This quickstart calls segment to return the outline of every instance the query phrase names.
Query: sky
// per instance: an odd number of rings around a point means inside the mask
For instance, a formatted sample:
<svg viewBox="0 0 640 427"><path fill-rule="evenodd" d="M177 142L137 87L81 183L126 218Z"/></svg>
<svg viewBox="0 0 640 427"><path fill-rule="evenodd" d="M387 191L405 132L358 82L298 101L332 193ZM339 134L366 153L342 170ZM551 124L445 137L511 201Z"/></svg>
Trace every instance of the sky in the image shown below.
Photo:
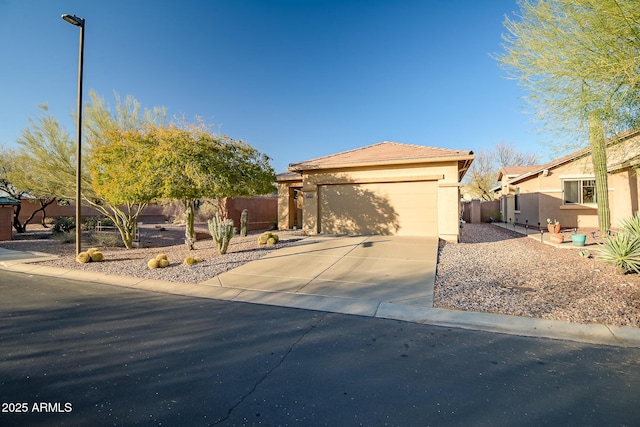
<svg viewBox="0 0 640 427"><path fill-rule="evenodd" d="M136 98L144 108L166 107L169 117L203 118L217 132L244 141L271 157L276 173L283 172L292 163L386 141L464 150L491 150L498 143L512 144L519 152L538 153L543 161L548 136L538 133L530 115L524 113L522 97L526 94L491 55L501 52L504 19L518 11L515 0L185 0L169 2L157 0L0 0L0 146L12 147L44 103L75 139L73 115L76 109L79 29L61 19L63 13L85 18L84 85L85 101L91 89L115 107L115 93Z"/></svg>

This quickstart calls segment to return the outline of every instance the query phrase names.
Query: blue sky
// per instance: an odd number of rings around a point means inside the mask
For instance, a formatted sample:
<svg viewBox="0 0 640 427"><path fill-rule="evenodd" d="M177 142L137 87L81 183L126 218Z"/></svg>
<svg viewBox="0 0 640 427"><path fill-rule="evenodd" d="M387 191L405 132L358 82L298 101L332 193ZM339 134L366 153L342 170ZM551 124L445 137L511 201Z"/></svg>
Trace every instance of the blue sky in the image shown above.
<svg viewBox="0 0 640 427"><path fill-rule="evenodd" d="M387 140L455 149L490 149L500 142L510 143L523 152L544 152L545 135L536 133L530 116L523 112L521 97L525 94L490 55L500 51L504 17L517 11L516 0L332 0L186 0L171 2L152 0L118 0L102 1L70 0L0 0L0 94L0 145L11 146L43 102L75 138L74 126L70 116L76 109L78 29L59 18L64 12L86 18L84 77L84 93L94 90L113 105L115 92L122 96L133 95L144 107L166 106L169 116L201 117L219 132L243 140L270 156L277 172L286 171L287 164Z"/></svg>

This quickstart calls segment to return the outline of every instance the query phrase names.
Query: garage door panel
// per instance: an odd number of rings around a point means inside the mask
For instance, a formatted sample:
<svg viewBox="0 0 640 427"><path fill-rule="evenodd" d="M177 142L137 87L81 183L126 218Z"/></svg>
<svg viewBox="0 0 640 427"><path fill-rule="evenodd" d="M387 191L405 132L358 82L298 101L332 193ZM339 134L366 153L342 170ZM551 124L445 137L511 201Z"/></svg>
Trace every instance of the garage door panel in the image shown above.
<svg viewBox="0 0 640 427"><path fill-rule="evenodd" d="M333 234L384 234L407 235L437 235L437 181L405 183L378 183L327 185L319 187L319 204L320 232Z"/></svg>

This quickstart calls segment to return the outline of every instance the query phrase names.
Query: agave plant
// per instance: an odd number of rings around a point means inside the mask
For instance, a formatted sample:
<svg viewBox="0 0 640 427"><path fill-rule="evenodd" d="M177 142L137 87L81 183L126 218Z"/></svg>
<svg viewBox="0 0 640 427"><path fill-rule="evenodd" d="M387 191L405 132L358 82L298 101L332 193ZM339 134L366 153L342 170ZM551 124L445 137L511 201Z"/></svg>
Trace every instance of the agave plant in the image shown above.
<svg viewBox="0 0 640 427"><path fill-rule="evenodd" d="M621 231L628 233L632 236L636 238L640 238L640 213L637 213L632 216L624 218L620 221L620 225Z"/></svg>
<svg viewBox="0 0 640 427"><path fill-rule="evenodd" d="M601 247L597 258L605 263L614 265L618 271L622 273L632 272L640 273L640 239L629 233L625 232L619 232L617 234L607 237Z"/></svg>

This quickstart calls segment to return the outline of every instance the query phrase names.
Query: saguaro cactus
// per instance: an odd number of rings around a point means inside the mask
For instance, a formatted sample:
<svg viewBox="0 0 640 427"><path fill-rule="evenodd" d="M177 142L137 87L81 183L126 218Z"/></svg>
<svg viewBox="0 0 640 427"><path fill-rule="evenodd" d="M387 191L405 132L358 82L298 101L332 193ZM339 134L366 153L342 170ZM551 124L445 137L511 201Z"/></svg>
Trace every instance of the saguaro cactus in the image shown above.
<svg viewBox="0 0 640 427"><path fill-rule="evenodd" d="M228 248L229 243L235 232L234 224L232 219L222 220L217 212L212 220L208 220L208 225L209 231L218 249L220 254L225 254Z"/></svg>
<svg viewBox="0 0 640 427"><path fill-rule="evenodd" d="M242 237L246 237L248 233L248 210L244 209L241 214L240 223L240 236Z"/></svg>

